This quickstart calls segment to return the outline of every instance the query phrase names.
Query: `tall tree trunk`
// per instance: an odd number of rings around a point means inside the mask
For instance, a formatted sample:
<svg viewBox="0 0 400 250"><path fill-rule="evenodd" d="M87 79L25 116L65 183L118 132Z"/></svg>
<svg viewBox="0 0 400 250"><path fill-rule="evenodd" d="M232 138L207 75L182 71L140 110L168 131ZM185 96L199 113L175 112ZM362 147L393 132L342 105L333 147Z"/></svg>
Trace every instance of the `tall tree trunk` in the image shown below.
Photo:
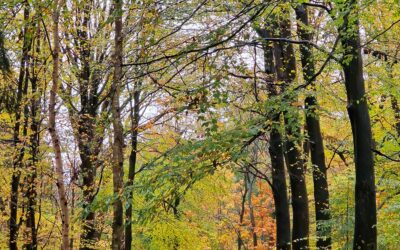
<svg viewBox="0 0 400 250"><path fill-rule="evenodd" d="M138 128L140 120L140 102L141 84L137 83L134 88L133 97L134 104L131 111L131 131L132 135L131 142L131 150L129 158L129 169L127 185L130 189L128 195L129 195L128 200L129 203L126 211L125 230L125 250L132 250L132 219L133 197L133 185L135 177L136 166L137 158L138 134Z"/></svg>
<svg viewBox="0 0 400 250"><path fill-rule="evenodd" d="M317 243L316 244L318 249L331 249L331 241L330 234L331 230L329 226L321 227L321 224L328 222L330 220L329 203L329 194L325 159L323 142L318 115L316 112L317 100L316 96L312 93L306 97L305 101L306 111L306 129L309 139L309 146L313 168L314 195L316 220ZM315 73L315 64L312 56L311 45L307 44L300 45L301 60L303 71L303 76L305 81L310 81ZM312 37L311 33L307 31L309 23L307 10L305 5L300 4L295 7L296 16L298 24L298 34L301 40L311 41ZM315 86L313 82L311 85L313 90L315 90Z"/></svg>
<svg viewBox="0 0 400 250"><path fill-rule="evenodd" d="M59 138L58 134L56 130L56 112L55 108L56 104L56 96L58 92L59 76L59 54L60 50L59 31L59 18L61 6L60 1L57 0L54 5L53 18L53 54L52 52L53 64L52 80L53 84L50 92L49 111L49 127L48 129L51 137L55 158L56 182L58 193L59 202L61 210L62 230L62 249L66 250L70 249L69 232L69 219L68 200L67 200L64 182L64 171Z"/></svg>
<svg viewBox="0 0 400 250"><path fill-rule="evenodd" d="M80 238L80 249L83 250L95 249L95 244L99 234L95 225L95 212L92 210L91 205L94 199L95 189L95 182L97 158L101 147L101 140L97 140L96 135L96 123L98 106L99 106L97 93L96 82L91 77L91 70L90 66L91 54L89 30L90 30L90 20L91 6L89 2L83 3L83 11L79 9L79 14L83 15L82 22L77 31L78 37L79 60L83 63L78 75L79 83L79 90L81 109L77 117L73 116L74 111L70 109L71 118L73 119L72 123L76 131L81 163L80 167L83 187L83 206L84 214ZM77 126L73 123L77 122Z"/></svg>
<svg viewBox="0 0 400 250"><path fill-rule="evenodd" d="M305 171L304 162L302 159L297 140L290 138L298 136L298 128L287 128L286 132L288 136L286 144L287 164L289 172L292 197L292 212L293 220L292 243L293 249L309 249L309 220L308 201L307 190L305 180ZM285 117L286 126L291 126L292 121Z"/></svg>
<svg viewBox="0 0 400 250"><path fill-rule="evenodd" d="M9 229L10 230L9 237L9 246L10 250L18 250L18 232L19 226L17 218L18 208L19 188L22 162L24 155L25 147L20 140L21 114L21 107L23 98L26 93L24 83L27 84L26 77L27 79L27 64L29 57L29 52L31 49L31 40L29 32L28 21L30 13L29 6L25 5L24 8L24 21L25 25L23 29L24 40L23 41L22 55L20 63L20 70L17 85L17 98L13 108L15 111L15 123L13 133L13 147L16 153L13 160L13 170L11 184L10 210ZM23 129L23 137L25 137L27 133L27 128L25 123Z"/></svg>
<svg viewBox="0 0 400 250"><path fill-rule="evenodd" d="M40 117L38 117L38 110L40 111L40 95L37 83L38 81L38 75L36 71L36 66L40 63L38 56L40 53L40 26L37 26L35 37L35 51L34 58L31 59L31 63L29 63L31 71L29 78L31 84L30 113L30 137L29 135L30 156L26 179L27 190L26 191L27 202L26 225L30 236L27 243L24 247L26 249L36 250L38 246L35 214L37 194L36 189L37 167L39 151L40 129Z"/></svg>
<svg viewBox="0 0 400 250"><path fill-rule="evenodd" d="M269 145L268 149L271 161L272 173L271 171L272 181L272 189L275 207L276 227L276 248L279 250L283 250L290 249L291 239L290 232L290 220L289 205L285 172L284 163L283 145L282 136L279 128L281 124L280 117L280 113L276 113L271 116L272 127L270 132ZM264 44L263 48L264 52L264 62L265 72L273 79L275 79L275 70L273 54L273 48L268 44ZM278 95L278 92L275 87L272 79L269 87L269 96L272 97ZM258 30L258 33L261 38L265 38L272 37L268 29Z"/></svg>
<svg viewBox="0 0 400 250"><path fill-rule="evenodd" d="M309 249L309 220L308 199L305 176L305 162L300 151L301 148L299 139L300 135L300 127L298 123L298 112L291 113L285 112L284 115L286 135L286 144L285 151L290 179L290 183L292 195L292 214L293 218L292 245L294 249ZM285 85L292 83L295 78L296 72L296 66L295 57L292 44L282 42L278 42L274 44L274 52L275 64L277 75L277 80ZM291 33L291 21L287 18L279 21L278 26L280 38L290 39ZM282 93L287 96L285 100L289 105L296 101L297 97L295 93Z"/></svg>
<svg viewBox="0 0 400 250"><path fill-rule="evenodd" d="M11 185L10 210L9 229L10 229L9 244L10 250L18 250L18 235L19 225L17 217L18 210L19 194L19 189L21 173L22 161L25 151L24 146L20 141L20 137L21 115L20 106L22 102L23 90L23 84L24 80L25 70L24 66L21 66L20 78L18 85L18 89L16 106L16 121L14 126L13 137L13 145L16 154L13 160L13 169ZM25 125L23 127L23 135L25 138L27 129Z"/></svg>
<svg viewBox="0 0 400 250"><path fill-rule="evenodd" d="M276 225L277 229L276 236L276 247L283 250L290 249L291 236L290 235L290 223L289 204L287 192L287 188L284 165L283 146L282 137L278 129L279 128L273 128L270 133L269 150L268 148L271 159L272 171L272 185L273 195L275 206ZM279 115L272 122L279 122Z"/></svg>
<svg viewBox="0 0 400 250"><path fill-rule="evenodd" d="M30 132L30 157L26 172L27 172L27 176L24 180L26 187L26 191L25 196L27 197L26 218L25 222L29 237L28 236L27 242L24 246L24 249L33 250L37 249L37 233L35 221L35 215L36 199L37 195L36 190L37 164L38 159L39 135L39 128L37 118L37 100L31 99L32 103L30 117L31 117ZM36 83L32 83L32 89L36 88ZM32 95L34 96L36 91L32 91Z"/></svg>
<svg viewBox="0 0 400 250"><path fill-rule="evenodd" d="M363 66L361 54L361 47L359 31L359 23L357 13L353 13L359 8L356 0L352 0L345 3L343 7L345 15L343 19L343 25L339 30L342 45L344 49L344 59L342 65L344 72L348 105L347 107L352 129L354 148L355 172L356 176L355 185L355 212L354 249L377 249L377 234L376 203L375 180L374 166L372 150L372 136L370 119L367 101L365 94L365 87L363 75Z"/></svg>
<svg viewBox="0 0 400 250"><path fill-rule="evenodd" d="M22 193L24 198L22 204L21 218L19 223L19 227L24 221L26 226L26 230L24 230L24 239L25 241L22 247L23 249L28 248L31 244L32 237L30 229L30 225L28 221L30 221L29 208L26 206L29 206L29 202L26 199L28 192L24 189L29 188L29 180L26 179L29 177L29 169L24 168L24 172L27 174L24 178L23 183L20 184ZM24 122L22 134L23 147L21 149L21 163L21 167L24 166L24 167L29 166L27 161L23 161L25 153L28 150L29 142L25 141L28 135L29 119L29 108L27 104L24 104L23 107L24 112L23 113ZM26 66L26 72L24 80L24 87L23 91L24 101L26 101L28 96L29 82L29 70L30 58L29 56ZM29 155L29 150L28 153Z"/></svg>
<svg viewBox="0 0 400 250"><path fill-rule="evenodd" d="M114 71L112 89L113 90L112 97L111 109L113 121L114 140L112 150L113 148L113 190L115 198L113 205L112 243L112 250L118 250L123 249L124 232L123 221L123 209L122 202L120 198L123 186L123 155L124 141L123 128L121 118L121 113L119 100L120 95L122 72L123 35L122 32L122 0L114 0L115 46L113 59L114 67Z"/></svg>

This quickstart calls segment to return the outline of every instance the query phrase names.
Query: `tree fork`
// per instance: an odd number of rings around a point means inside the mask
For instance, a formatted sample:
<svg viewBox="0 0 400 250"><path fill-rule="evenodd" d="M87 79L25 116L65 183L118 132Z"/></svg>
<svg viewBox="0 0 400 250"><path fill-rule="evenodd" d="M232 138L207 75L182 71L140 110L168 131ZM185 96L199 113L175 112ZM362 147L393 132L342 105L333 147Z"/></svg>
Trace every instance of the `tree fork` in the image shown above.
<svg viewBox="0 0 400 250"><path fill-rule="evenodd" d="M309 249L309 218L308 197L305 176L305 162L299 149L300 148L299 141L300 127L297 121L298 116L297 111L293 115L296 117L291 117L287 111L283 113L285 123L286 137L285 153L287 166L289 174L292 197L292 215L293 219L292 240L292 247L295 249ZM276 69L277 81L289 84L294 80L296 72L296 65L293 47L292 43L275 42L274 47L275 69ZM286 18L277 22L276 29L279 29L279 36L283 38L290 38L291 34L291 22L289 18ZM296 101L297 96L285 93L281 93L287 96L283 99L289 104Z"/></svg>
<svg viewBox="0 0 400 250"><path fill-rule="evenodd" d="M271 173L272 179L272 189L275 207L276 221L276 248L279 250L286 250L291 249L290 221L289 204L285 172L284 161L283 142L281 133L279 127L281 123L280 118L280 113L277 112L271 115L271 121L273 125L270 132L269 145L268 150L271 160L271 165L272 169ZM275 78L275 70L273 52L273 48L268 44L263 44L265 72L273 78ZM272 37L268 29L256 29L259 36L263 38L268 37ZM272 83L268 87L268 95L271 97L276 96L278 93L275 87Z"/></svg>

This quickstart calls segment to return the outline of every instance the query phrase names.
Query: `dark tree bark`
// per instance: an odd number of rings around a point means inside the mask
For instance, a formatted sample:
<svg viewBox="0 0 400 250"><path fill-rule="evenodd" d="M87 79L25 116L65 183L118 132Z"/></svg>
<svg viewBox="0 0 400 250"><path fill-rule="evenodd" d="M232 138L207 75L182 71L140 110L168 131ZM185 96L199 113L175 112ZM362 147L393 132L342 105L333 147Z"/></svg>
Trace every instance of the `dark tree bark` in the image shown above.
<svg viewBox="0 0 400 250"><path fill-rule="evenodd" d="M133 98L134 104L131 108L131 131L132 135L131 142L131 150L129 158L129 167L128 180L126 185L130 188L128 200L130 203L126 211L125 230L125 250L132 250L132 219L133 197L133 188L132 186L134 182L135 176L137 157L138 135L138 128L140 120L140 106L141 84L137 83L134 88L133 94Z"/></svg>
<svg viewBox="0 0 400 250"><path fill-rule="evenodd" d="M10 210L9 229L10 233L9 240L9 246L10 250L17 250L18 248L17 242L18 234L18 222L17 218L18 202L18 190L20 179L20 170L18 169L14 169L13 172L11 184L11 189ZM14 164L14 168L18 166Z"/></svg>
<svg viewBox="0 0 400 250"><path fill-rule="evenodd" d="M8 74L10 70L10 63L7 55L7 51L4 44L4 33L1 26L0 31L0 71L4 74Z"/></svg>
<svg viewBox="0 0 400 250"><path fill-rule="evenodd" d="M318 115L316 112L317 103L317 99L314 94L310 94L305 98L306 114L306 131L308 135L309 143L309 148L311 156L311 162L313 166L314 197L315 203L316 224L317 240L316 244L318 249L331 249L330 227L321 228L321 224L330 220L329 203L329 194L325 159L323 142ZM303 70L303 76L305 81L310 81L315 73L315 64L312 56L311 45L305 44L300 46L301 61ZM297 5L295 9L298 25L298 34L301 40L311 41L312 35L307 31L308 23L308 13L305 5ZM314 91L315 85L312 82L311 86Z"/></svg>
<svg viewBox="0 0 400 250"><path fill-rule="evenodd" d="M280 118L280 113L276 113L271 116L272 124L269 141L269 146L268 150L271 158L272 176L272 188L275 207L276 229L276 245L277 249L282 250L291 249L290 220L288 195L287 194L287 187L285 174L283 145L282 136L279 129L281 123ZM264 52L264 61L265 71L270 77L274 79L275 70L273 54L273 48L268 44L264 44L263 48ZM278 95L278 92L271 81L269 88L269 96L272 97ZM258 34L263 38L271 37L270 32L266 29L262 30L258 30Z"/></svg>
<svg viewBox="0 0 400 250"><path fill-rule="evenodd" d="M290 183L292 195L292 214L293 218L292 245L293 249L309 249L309 221L308 198L305 177L305 162L300 151L301 145L299 140L300 132L300 127L298 123L298 112L284 112L285 127L286 133L286 139L285 152L290 179ZM275 64L277 75L277 81L282 82L282 84L287 85L293 82L296 72L296 66L295 57L292 44L277 41L274 45L274 52ZM290 20L286 18L278 22L277 28L280 38L290 39L291 24ZM282 94L286 95L284 101L290 104L296 101L297 97L294 93L287 93L283 92Z"/></svg>
<svg viewBox="0 0 400 250"><path fill-rule="evenodd" d="M29 33L30 31L28 24L29 14L30 16L29 6L25 5L24 8L24 21L25 25L23 29L23 34L24 38L23 42L22 55L20 63L20 70L17 85L17 93L16 100L13 106L15 113L15 123L13 133L13 147L15 150L16 154L13 160L13 171L11 183L10 211L9 228L10 231L9 236L9 246L10 250L17 250L19 246L17 245L19 224L17 218L19 195L19 189L21 173L22 161L25 151L25 145L21 145L20 138L21 121L22 117L21 112L22 101L24 96L26 96L27 86L28 70L29 52L31 48L32 41ZM23 138L27 135L27 123L25 122L23 126L22 133ZM24 114L27 108L24 104Z"/></svg>
<svg viewBox="0 0 400 250"><path fill-rule="evenodd" d="M89 159L90 155L84 155L84 151L80 153L80 157L82 162L80 167L82 172L83 178L83 209L89 211L84 214L82 226L82 231L80 237L80 250L87 250L94 249L93 245L94 245L97 237L97 233L94 222L95 220L95 213L91 210L90 205L93 201L94 183L94 178L95 172L94 167L91 160Z"/></svg>
<svg viewBox="0 0 400 250"><path fill-rule="evenodd" d="M29 164L27 168L27 174L25 181L27 188L26 192L27 202L26 225L27 229L29 229L29 238L27 243L23 248L30 250L36 250L38 246L37 235L37 230L35 220L35 214L37 193L36 189L37 167L39 151L40 129L40 117L38 117L38 111L40 111L40 95L37 83L38 81L38 76L35 68L40 63L37 56L40 52L40 38L35 38L35 57L31 59L29 79L31 85L30 114L29 112L30 120L30 134L29 141L30 155ZM38 27L35 36L40 37L40 27Z"/></svg>
<svg viewBox="0 0 400 250"><path fill-rule="evenodd" d="M114 71L111 96L112 94L111 110L113 121L114 140L112 149L113 153L113 158L112 162L113 170L113 191L115 198L113 205L112 243L112 250L119 250L124 248L123 239L124 241L123 212L122 202L119 196L120 196L123 186L123 163L124 157L123 153L124 143L123 127L121 119L121 109L119 101L121 88L122 68L123 57L122 59L123 47L122 20L122 0L114 0L114 5L115 43L113 60L114 64Z"/></svg>
<svg viewBox="0 0 400 250"><path fill-rule="evenodd" d="M104 130L97 126L100 119L99 116L101 105L99 98L100 75L95 70L91 71L92 53L89 38L91 6L89 2L85 2L83 6L79 6L76 11L83 18L78 21L77 35L74 42L76 45L78 53L73 60L81 62L77 74L79 84L78 88L80 100L80 109L78 113L68 105L69 113L76 140L78 145L81 162L80 169L80 174L82 178L82 207L84 211L82 222L79 249L84 250L95 249L95 244L100 235L95 224L95 212L91 209L91 205L95 197L95 182L96 170L99 164L98 156L100 152L104 134ZM72 98L70 85L66 89L70 99ZM105 101L102 105L106 106L108 105ZM97 63L101 63L101 58Z"/></svg>
<svg viewBox="0 0 400 250"><path fill-rule="evenodd" d="M245 207L246 199L248 191L248 188L246 180L244 182L244 187L241 194L241 204L239 212L239 220L240 226L241 227L243 223L245 211ZM237 232L237 244L238 250L241 250L244 243L242 237L240 228L239 229Z"/></svg>
<svg viewBox="0 0 400 250"><path fill-rule="evenodd" d="M246 181L249 183L247 184L248 188L248 198L249 214L251 226L251 231L253 243L254 250L255 249L257 248L257 234L255 230L256 224L254 213L254 209L252 201L253 188L254 180L256 178L251 179L249 170L248 172L247 170L245 181Z"/></svg>
<svg viewBox="0 0 400 250"><path fill-rule="evenodd" d="M283 148L282 149L283 144L281 135L278 129L274 128L270 133L269 152L271 158L272 172L272 182L273 196L275 205L276 227L277 227L276 242L277 249L290 249L290 243L291 239L290 232L290 224L289 205L287 191L287 186L286 182L284 165ZM273 122L277 122L276 120Z"/></svg>
<svg viewBox="0 0 400 250"><path fill-rule="evenodd" d="M36 190L36 183L35 185L37 174L37 162L39 142L39 128L37 118L37 102L34 100L32 100L31 111L30 115L32 119L32 123L30 125L32 135L30 137L30 155L31 155L27 169L27 175L24 181L27 189L25 195L27 199L26 216L26 220L25 222L26 226L29 230L29 238L27 244L23 245L25 249L31 250L37 249L37 233L35 221L35 215L36 199L37 195ZM36 84L32 84L32 88L36 88ZM35 92L37 91L33 91L32 94Z"/></svg>
<svg viewBox="0 0 400 250"><path fill-rule="evenodd" d="M400 106L399 108L398 102L395 96L394 95L390 95L391 106L394 113L395 121L395 126L398 138L399 136L400 138Z"/></svg>
<svg viewBox="0 0 400 250"><path fill-rule="evenodd" d="M305 180L305 173L304 162L301 157L301 153L298 148L299 147L298 142L291 139L287 139L286 144L287 165L289 171L292 199L292 216L293 218L292 245L294 249L309 249L309 220L308 201L307 190ZM298 131L288 128L286 130L288 137L296 136ZM289 119L285 119L286 124L290 124Z"/></svg>
<svg viewBox="0 0 400 250"><path fill-rule="evenodd" d="M344 71L348 105L348 112L352 129L354 148L355 171L356 175L355 186L355 212L354 249L377 249L377 234L376 203L375 180L374 166L372 150L372 136L370 119L367 101L365 91L365 87L363 75L363 66L361 54L361 47L359 31L359 24L357 14L353 12L358 10L357 2L352 0L345 3L343 7L344 12L343 25L339 30L342 45L344 49L344 58L342 65Z"/></svg>

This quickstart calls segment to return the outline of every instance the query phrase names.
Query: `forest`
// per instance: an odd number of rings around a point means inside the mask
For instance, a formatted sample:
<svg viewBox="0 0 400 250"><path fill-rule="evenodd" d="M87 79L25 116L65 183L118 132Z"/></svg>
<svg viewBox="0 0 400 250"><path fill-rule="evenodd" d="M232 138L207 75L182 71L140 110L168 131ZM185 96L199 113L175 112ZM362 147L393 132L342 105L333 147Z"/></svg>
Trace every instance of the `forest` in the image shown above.
<svg viewBox="0 0 400 250"><path fill-rule="evenodd" d="M64 249L160 250L367 249L400 249L400 1L394 0L0 0L0 249Z"/></svg>

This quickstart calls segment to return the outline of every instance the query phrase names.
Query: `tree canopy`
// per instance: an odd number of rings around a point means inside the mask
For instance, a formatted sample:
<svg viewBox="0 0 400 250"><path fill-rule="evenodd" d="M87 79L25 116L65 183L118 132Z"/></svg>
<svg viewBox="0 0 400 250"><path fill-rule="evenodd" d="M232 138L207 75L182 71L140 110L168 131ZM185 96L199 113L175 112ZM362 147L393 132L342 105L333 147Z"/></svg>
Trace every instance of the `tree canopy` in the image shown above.
<svg viewBox="0 0 400 250"><path fill-rule="evenodd" d="M141 0L3 0L0 4L0 185L0 249L171 249L396 249L400 235L400 103L400 5L398 1L230 0Z"/></svg>

